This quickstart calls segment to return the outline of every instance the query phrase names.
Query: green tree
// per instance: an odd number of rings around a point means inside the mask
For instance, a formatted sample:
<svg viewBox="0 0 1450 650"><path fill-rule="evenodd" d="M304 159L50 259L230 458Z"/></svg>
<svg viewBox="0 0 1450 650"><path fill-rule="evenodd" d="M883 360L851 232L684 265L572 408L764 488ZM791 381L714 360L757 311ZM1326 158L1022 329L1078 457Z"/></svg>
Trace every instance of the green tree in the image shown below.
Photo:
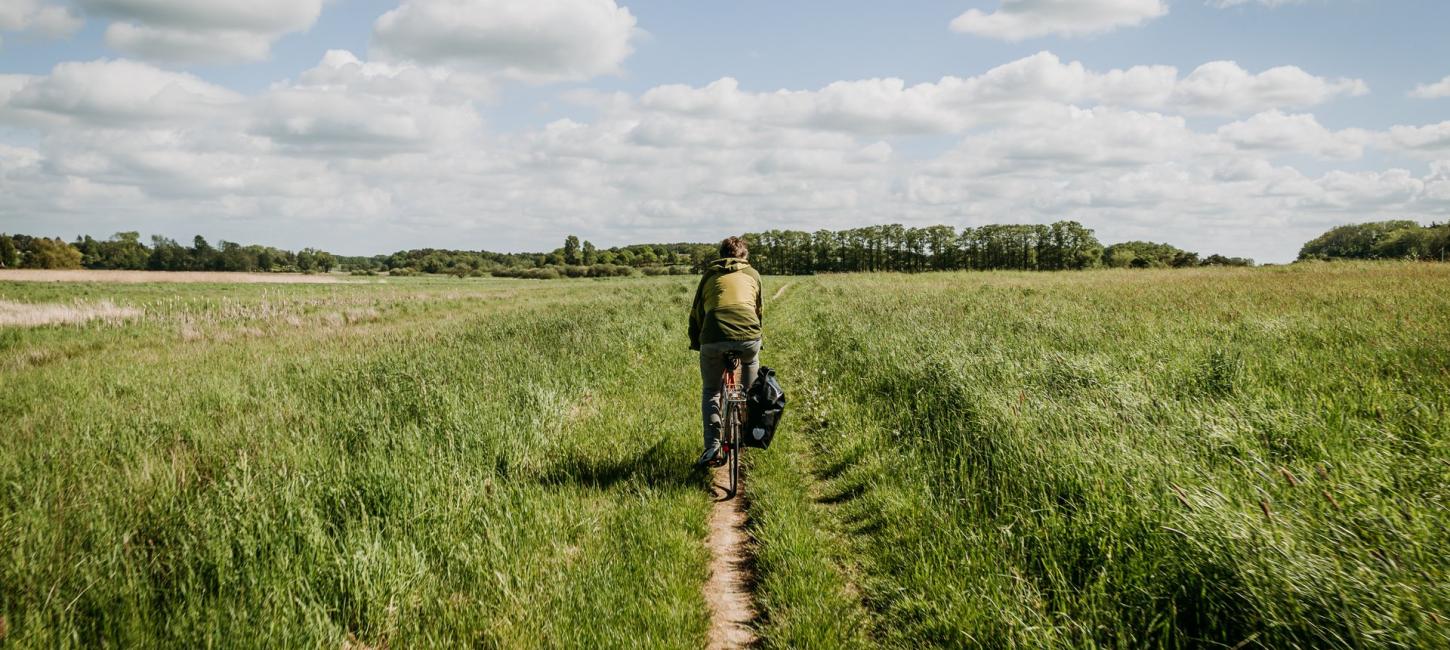
<svg viewBox="0 0 1450 650"><path fill-rule="evenodd" d="M1307 243L1302 248L1298 259L1373 259L1381 256L1385 249L1376 249L1383 240L1390 239L1398 231L1412 231L1422 228L1417 222L1405 220L1393 220L1340 226L1332 229Z"/></svg>
<svg viewBox="0 0 1450 650"><path fill-rule="evenodd" d="M58 238L54 239L39 237L30 239L22 259L22 266L26 268L41 269L77 269L82 268L82 254L77 248Z"/></svg>
<svg viewBox="0 0 1450 650"><path fill-rule="evenodd" d="M0 234L0 268L15 268L20 266L20 252L12 237L4 234Z"/></svg>
<svg viewBox="0 0 1450 650"><path fill-rule="evenodd" d="M587 240L583 242L581 260L584 265L589 266L595 264L597 261L597 249L593 243Z"/></svg>
<svg viewBox="0 0 1450 650"><path fill-rule="evenodd" d="M574 235L569 235L566 239L562 253L562 260L565 264L576 265L581 262L580 253L580 241L578 237Z"/></svg>
<svg viewBox="0 0 1450 650"><path fill-rule="evenodd" d="M215 251L209 244L204 237L198 235L193 238L193 245L190 251L191 264L188 266L192 270L204 270L212 268Z"/></svg>
<svg viewBox="0 0 1450 650"><path fill-rule="evenodd" d="M1250 267L1255 265L1252 259L1237 257L1228 257L1218 254L1213 254L1204 258L1200 264L1202 266L1217 266Z"/></svg>
<svg viewBox="0 0 1450 650"><path fill-rule="evenodd" d="M1129 267L1136 268L1179 268L1198 265L1198 254L1182 250L1169 244L1141 241L1129 241L1110 246L1103 250L1103 262L1110 267L1119 268Z"/></svg>
<svg viewBox="0 0 1450 650"><path fill-rule="evenodd" d="M115 233L109 241L97 243L95 247L97 258L87 263L87 267L96 268L139 270L147 268L147 262L150 253L140 239L140 233L133 231ZM91 238L86 237L86 242L92 242Z"/></svg>
<svg viewBox="0 0 1450 650"><path fill-rule="evenodd" d="M153 235L151 251L147 264L147 269L162 271L175 271L184 270L190 266L190 260L188 251L173 240L159 235Z"/></svg>

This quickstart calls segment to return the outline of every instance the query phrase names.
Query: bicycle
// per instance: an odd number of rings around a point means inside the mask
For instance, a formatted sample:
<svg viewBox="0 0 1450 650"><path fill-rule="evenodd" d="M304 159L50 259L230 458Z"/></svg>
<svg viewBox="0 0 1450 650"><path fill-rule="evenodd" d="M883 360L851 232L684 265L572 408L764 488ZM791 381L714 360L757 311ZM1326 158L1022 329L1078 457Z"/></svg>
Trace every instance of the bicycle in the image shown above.
<svg viewBox="0 0 1450 650"><path fill-rule="evenodd" d="M728 477L729 485L723 500L733 499L739 488L739 455L742 447L740 443L742 430L748 417L745 389L739 382L740 357L739 353L731 352L726 355L725 368L722 374L720 401L721 425L720 431L721 453L713 467L728 466Z"/></svg>

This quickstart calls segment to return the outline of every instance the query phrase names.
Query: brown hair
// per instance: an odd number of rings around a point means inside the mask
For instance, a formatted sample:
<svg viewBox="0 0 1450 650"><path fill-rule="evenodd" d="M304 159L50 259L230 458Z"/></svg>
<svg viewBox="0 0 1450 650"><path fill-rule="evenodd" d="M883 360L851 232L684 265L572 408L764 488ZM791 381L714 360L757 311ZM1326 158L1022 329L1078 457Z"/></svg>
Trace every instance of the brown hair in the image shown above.
<svg viewBox="0 0 1450 650"><path fill-rule="evenodd" d="M748 256L748 250L745 241L738 237L728 237L721 242L719 251L721 258L733 258L746 259Z"/></svg>

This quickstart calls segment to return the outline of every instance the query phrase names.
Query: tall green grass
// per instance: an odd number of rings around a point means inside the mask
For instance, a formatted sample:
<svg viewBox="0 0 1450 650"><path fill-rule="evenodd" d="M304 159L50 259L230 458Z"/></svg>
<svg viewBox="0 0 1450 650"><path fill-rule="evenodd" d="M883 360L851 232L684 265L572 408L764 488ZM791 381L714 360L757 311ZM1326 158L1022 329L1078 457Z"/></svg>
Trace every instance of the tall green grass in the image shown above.
<svg viewBox="0 0 1450 650"><path fill-rule="evenodd" d="M799 279L767 309L766 363L778 368L792 399L785 429L773 449L745 455L759 634L766 647L1450 647L1450 510L1450 266L1354 263L1244 270L823 276ZM417 280L306 286L0 284L0 300L55 303L111 301L142 315L117 323L0 329L0 643L22 647L266 646L698 647L705 642L708 482L686 466L697 450L697 372L682 333L692 282L674 277L605 281Z"/></svg>
<svg viewBox="0 0 1450 650"><path fill-rule="evenodd" d="M1061 647L1433 647L1450 645L1450 511L1450 267L1431 265L1328 265L1239 271L831 276L792 289L771 330L783 378L802 378L816 392L792 418L812 444L814 476L833 525L850 540L850 551L819 555L858 579L873 641L894 646ZM809 611L808 600L774 601L768 570L763 584L777 619L791 621ZM816 515L768 516L764 539ZM786 622L781 634L811 630ZM792 461L759 456L765 466Z"/></svg>
<svg viewBox="0 0 1450 650"><path fill-rule="evenodd" d="M2 331L0 382L0 609L7 643L22 647L389 646L607 647L692 646L703 643L707 613L700 591L709 555L702 546L709 503L704 480L686 467L697 446L695 398L677 389L694 378L677 321L687 308L688 282L580 283L551 287L505 281L434 283L417 281L390 285L267 288L239 287L3 286L9 300L66 301L102 294L146 311L138 323Z"/></svg>

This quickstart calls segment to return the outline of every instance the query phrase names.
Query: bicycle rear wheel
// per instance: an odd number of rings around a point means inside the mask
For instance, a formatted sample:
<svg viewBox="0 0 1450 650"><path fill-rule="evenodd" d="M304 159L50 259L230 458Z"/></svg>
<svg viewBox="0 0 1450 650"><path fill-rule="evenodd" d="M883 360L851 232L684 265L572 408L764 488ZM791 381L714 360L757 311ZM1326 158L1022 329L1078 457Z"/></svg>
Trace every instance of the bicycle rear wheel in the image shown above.
<svg viewBox="0 0 1450 650"><path fill-rule="evenodd" d="M740 441L741 422L738 404L731 403L731 407L729 433L730 447L728 460L729 468L729 496L734 497L738 491L739 483Z"/></svg>

